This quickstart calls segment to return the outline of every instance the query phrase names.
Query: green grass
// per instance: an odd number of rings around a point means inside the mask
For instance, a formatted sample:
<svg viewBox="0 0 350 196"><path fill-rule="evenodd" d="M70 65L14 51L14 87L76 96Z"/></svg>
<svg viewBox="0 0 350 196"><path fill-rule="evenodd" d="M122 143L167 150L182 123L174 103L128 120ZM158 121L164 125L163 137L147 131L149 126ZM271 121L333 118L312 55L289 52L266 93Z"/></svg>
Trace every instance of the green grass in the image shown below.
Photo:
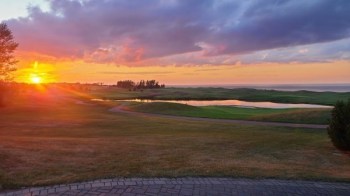
<svg viewBox="0 0 350 196"><path fill-rule="evenodd" d="M0 109L0 185L5 188L62 183L113 177L167 177L190 176L220 176L262 178L331 180L350 181L350 162L349 155L337 151L332 145L327 135L326 130L261 126L254 126L185 120L149 116L145 114L126 114L108 110L116 105L112 102L93 103L89 102L82 103L71 97L39 95L16 100L10 107ZM173 105L181 109L194 108L181 105Z"/></svg>
<svg viewBox="0 0 350 196"><path fill-rule="evenodd" d="M113 99L123 99L142 98L149 99L172 100L220 100L235 99L249 101L268 101L282 103L302 103L328 105L334 105L337 100L346 100L350 98L350 92L345 93L327 92L322 92L300 91L292 92L268 90L242 89L209 88L176 88L154 89L150 89L142 91L129 91L124 89L112 88L101 88L88 92L96 98Z"/></svg>
<svg viewBox="0 0 350 196"><path fill-rule="evenodd" d="M210 106L198 107L187 105L174 103L158 102L152 103L134 103L128 106L129 110L140 112L173 115L179 116L200 117L208 118L227 119L252 120L260 121L281 122L297 123L318 124L327 124L330 116L330 109L278 109L256 108L245 108L225 106Z"/></svg>

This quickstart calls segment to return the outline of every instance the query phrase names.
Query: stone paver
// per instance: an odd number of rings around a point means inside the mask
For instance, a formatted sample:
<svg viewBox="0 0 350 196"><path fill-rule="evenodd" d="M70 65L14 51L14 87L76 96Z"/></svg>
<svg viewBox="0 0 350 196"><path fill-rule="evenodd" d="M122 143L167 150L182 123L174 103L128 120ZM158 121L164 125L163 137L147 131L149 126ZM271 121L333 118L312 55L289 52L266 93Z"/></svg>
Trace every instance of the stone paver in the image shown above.
<svg viewBox="0 0 350 196"><path fill-rule="evenodd" d="M336 183L324 182L302 181L275 180L265 179L260 180L246 179L222 178L117 178L115 179L106 179L87 182L43 187L27 188L15 191L0 193L0 196L14 196L55 195L88 195L97 196L120 195L124 196L150 195L148 196L157 195L199 195L197 196L206 195L267 195L308 195L306 196L321 195L350 196L350 183Z"/></svg>

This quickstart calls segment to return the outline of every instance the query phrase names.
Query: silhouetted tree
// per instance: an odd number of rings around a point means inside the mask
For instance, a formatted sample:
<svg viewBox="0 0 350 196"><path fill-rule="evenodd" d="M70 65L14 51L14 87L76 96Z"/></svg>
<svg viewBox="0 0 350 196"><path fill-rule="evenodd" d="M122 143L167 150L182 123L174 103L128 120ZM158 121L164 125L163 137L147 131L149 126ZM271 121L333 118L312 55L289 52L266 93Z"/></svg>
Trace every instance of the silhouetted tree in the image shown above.
<svg viewBox="0 0 350 196"><path fill-rule="evenodd" d="M328 128L328 134L334 146L341 150L343 150L350 151L350 98L346 104L344 101L338 101L332 111L331 116L330 124Z"/></svg>
<svg viewBox="0 0 350 196"><path fill-rule="evenodd" d="M122 81L118 81L117 83L117 87L122 88L133 89L135 85L135 83L133 81L129 80L126 80Z"/></svg>
<svg viewBox="0 0 350 196"><path fill-rule="evenodd" d="M15 71L14 66L16 62L15 58L13 54L16 49L19 45L13 40L13 36L11 31L10 31L5 23L1 23L0 26L0 82L2 82L6 81L10 79L9 76L10 72Z"/></svg>
<svg viewBox="0 0 350 196"><path fill-rule="evenodd" d="M138 89L144 89L146 86L146 82L143 80L142 80L136 85Z"/></svg>
<svg viewBox="0 0 350 196"><path fill-rule="evenodd" d="M15 70L14 66L16 62L15 58L13 54L18 45L13 39L13 36L11 31L10 31L5 23L0 23L0 107L4 106L4 99L5 95L8 90L9 86L10 85L5 83L9 81L10 81L11 77L10 78L10 73Z"/></svg>
<svg viewBox="0 0 350 196"><path fill-rule="evenodd" d="M159 82L155 80L141 80L137 83L132 82L134 81L128 80L124 80L126 81L118 81L117 83L117 87L122 88L128 88L131 92L131 90L144 89L162 88L165 88L165 84L159 85Z"/></svg>

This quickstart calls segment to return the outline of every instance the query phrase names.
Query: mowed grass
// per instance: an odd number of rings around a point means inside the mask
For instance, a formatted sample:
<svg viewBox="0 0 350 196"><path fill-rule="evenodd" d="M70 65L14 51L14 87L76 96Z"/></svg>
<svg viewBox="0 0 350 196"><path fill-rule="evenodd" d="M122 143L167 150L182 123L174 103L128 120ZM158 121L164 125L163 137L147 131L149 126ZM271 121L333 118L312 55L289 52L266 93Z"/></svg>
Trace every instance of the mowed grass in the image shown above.
<svg viewBox="0 0 350 196"><path fill-rule="evenodd" d="M167 177L190 176L219 176L265 178L330 180L350 181L350 159L348 154L341 153L334 148L326 134L326 130L243 125L172 119L157 117L151 117L146 114L128 114L108 111L115 106L110 103L82 102L72 98L56 98L38 95L20 100L9 106L0 110L0 183L2 188L12 188L22 186L44 185L88 180L113 177Z"/></svg>
<svg viewBox="0 0 350 196"><path fill-rule="evenodd" d="M295 123L318 124L327 124L330 117L330 113L331 109L279 109L257 108L246 108L226 106L210 106L198 107L182 104L175 103L157 102L152 103L129 103L127 109L138 112L152 113L161 114L181 116L198 117L208 118L227 119L250 120L258 121L281 122Z"/></svg>
<svg viewBox="0 0 350 196"><path fill-rule="evenodd" d="M260 90L243 88L237 89L215 88L176 88L154 89L149 89L141 91L129 91L126 89L121 89L114 87L102 87L94 89L90 92L94 97L106 99L127 99L138 98L149 99L172 100L222 100L235 99L249 101L267 101L279 103L305 103L310 104L333 105L339 100L347 101L350 97L350 92L343 93L329 92L322 92L300 91L291 92L270 90Z"/></svg>

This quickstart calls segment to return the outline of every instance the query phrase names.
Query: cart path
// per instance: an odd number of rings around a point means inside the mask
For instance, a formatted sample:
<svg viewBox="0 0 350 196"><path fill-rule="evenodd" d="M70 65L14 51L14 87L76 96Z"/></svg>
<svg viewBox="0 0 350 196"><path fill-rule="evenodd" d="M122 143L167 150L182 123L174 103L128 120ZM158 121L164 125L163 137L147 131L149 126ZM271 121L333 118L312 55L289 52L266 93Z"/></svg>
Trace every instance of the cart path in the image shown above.
<svg viewBox="0 0 350 196"><path fill-rule="evenodd" d="M288 180L282 180L262 179L258 180L250 179L220 178L190 178L126 178L106 179L80 183L66 184L53 186L30 188L25 188L20 190L4 193L0 193L0 196L10 196L14 195L18 196L51 195L127 195L212 195L286 195L331 195L342 196L350 195L350 183L340 183Z"/></svg>
<svg viewBox="0 0 350 196"><path fill-rule="evenodd" d="M206 118L194 117L177 116L161 114L148 113L144 113L126 110L125 110L119 106L111 109L109 111L123 113L127 114L143 116L147 117L151 116L158 117L175 119L182 120L201 121L219 123L230 123L248 125L272 126L281 127L301 128L322 129L326 129L328 125L307 124L290 123L272 122L253 121L245 120L221 119Z"/></svg>

